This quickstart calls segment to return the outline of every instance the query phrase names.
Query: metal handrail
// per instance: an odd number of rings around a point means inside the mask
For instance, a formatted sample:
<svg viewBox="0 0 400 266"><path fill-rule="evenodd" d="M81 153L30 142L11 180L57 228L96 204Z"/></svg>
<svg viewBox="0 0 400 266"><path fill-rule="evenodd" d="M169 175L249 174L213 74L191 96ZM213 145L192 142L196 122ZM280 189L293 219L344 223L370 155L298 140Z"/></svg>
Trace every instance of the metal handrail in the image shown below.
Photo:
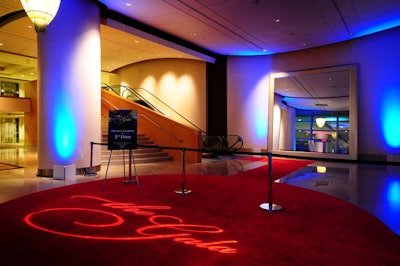
<svg viewBox="0 0 400 266"><path fill-rule="evenodd" d="M202 146L206 147L210 141L214 139L218 139L219 152L223 151L232 152L239 150L243 147L243 142L242 138L238 135L215 136L211 136L205 131L201 129L193 123L184 117L151 92L144 88L137 88L135 89L125 85L115 85L111 86L107 84L102 83L104 87L111 91L120 96L120 94L114 88L116 87L125 89L121 96L123 97L126 91L127 91L136 97L144 102L149 106L155 110L165 115L167 115L163 111L158 108L148 100L144 96L137 91L142 90L149 94L152 97L161 103L169 109L175 113L194 127L198 130L203 134L202 140L203 144ZM237 138L232 144L228 141L233 137ZM180 142L181 142L175 135L174 137ZM153 120L152 122L156 124Z"/></svg>
<svg viewBox="0 0 400 266"><path fill-rule="evenodd" d="M110 90L116 94L119 95L119 93L118 92L114 90L114 88L107 84L102 82L101 85L102 83L102 88L104 88L104 87L108 89L106 90Z"/></svg>
<svg viewBox="0 0 400 266"><path fill-rule="evenodd" d="M207 132L203 130L174 109L163 101L163 100L158 97L151 92L144 88L132 88L128 86L124 85L107 85L107 87L112 88L117 86L127 89L124 91L129 91L141 100L142 100L157 111L165 115L165 113L153 104L147 100L144 96L139 93L138 90L142 90L149 94L152 97L161 103L166 107L185 121L203 133L207 134Z"/></svg>
<svg viewBox="0 0 400 266"><path fill-rule="evenodd" d="M151 119L146 116L142 114L136 114L139 116L144 118L155 126L157 127L162 131L168 135L174 138L177 142L182 143L183 141L184 140L180 139L172 133L170 132L166 129L161 126ZM115 109L119 109L118 108L107 100L105 99L101 99L104 101Z"/></svg>
<svg viewBox="0 0 400 266"><path fill-rule="evenodd" d="M150 95L154 98L156 99L164 105L170 110L176 114L188 123L203 133L207 133L206 134L208 133L206 132L189 120L185 117L179 113L177 111L167 104L162 100L151 92L144 88L138 88L135 90L142 90L149 94ZM124 87L130 90L134 90L135 89L125 86Z"/></svg>
<svg viewBox="0 0 400 266"><path fill-rule="evenodd" d="M129 95L125 97L124 97L124 93L127 92L131 93L132 94L140 100L142 100L144 102L154 110L155 110L163 114L164 115L166 115L163 111L149 101L139 93L134 90L131 88L124 85L119 85L124 88L125 88L121 96L125 98L128 99Z"/></svg>

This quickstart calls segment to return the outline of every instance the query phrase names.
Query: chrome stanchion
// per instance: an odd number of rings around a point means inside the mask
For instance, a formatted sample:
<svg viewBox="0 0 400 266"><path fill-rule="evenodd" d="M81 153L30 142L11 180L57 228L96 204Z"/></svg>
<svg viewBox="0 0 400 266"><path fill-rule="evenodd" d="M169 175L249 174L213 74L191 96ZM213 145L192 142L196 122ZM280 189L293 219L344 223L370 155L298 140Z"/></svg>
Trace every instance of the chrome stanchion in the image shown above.
<svg viewBox="0 0 400 266"><path fill-rule="evenodd" d="M124 184L131 184L136 183L138 188L138 190L140 190L140 186L138 176L135 162L134 157L134 155L132 149L130 149L129 152L129 179L127 182L125 179L125 171L124 174ZM132 179L132 163L133 163L136 179L134 182Z"/></svg>
<svg viewBox="0 0 400 266"><path fill-rule="evenodd" d="M187 195L191 193L192 193L192 191L185 188L186 179L185 166L185 148L182 148L182 187L179 189L175 190L175 192L176 194Z"/></svg>
<svg viewBox="0 0 400 266"><path fill-rule="evenodd" d="M93 170L93 144L95 143L91 142L90 143L90 163L89 172L86 172L86 175L91 176L97 175L96 171L93 172L94 168Z"/></svg>
<svg viewBox="0 0 400 266"><path fill-rule="evenodd" d="M272 174L272 153L268 153L268 158L269 176L269 182L268 199L268 203L262 203L260 206L260 208L266 210L270 212L279 211L283 208L282 207L273 203L272 188L273 181Z"/></svg>
<svg viewBox="0 0 400 266"><path fill-rule="evenodd" d="M110 150L110 152L107 166L106 171L104 178L102 189L103 193L104 192L106 183L106 181L108 173L110 162L112 154L112 151L114 150Z"/></svg>

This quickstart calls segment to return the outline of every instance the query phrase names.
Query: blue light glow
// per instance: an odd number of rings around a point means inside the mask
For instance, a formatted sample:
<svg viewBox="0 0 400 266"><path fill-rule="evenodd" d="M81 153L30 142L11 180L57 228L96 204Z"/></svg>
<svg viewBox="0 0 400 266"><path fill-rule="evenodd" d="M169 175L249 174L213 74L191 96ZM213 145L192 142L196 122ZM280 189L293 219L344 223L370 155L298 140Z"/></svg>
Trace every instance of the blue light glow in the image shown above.
<svg viewBox="0 0 400 266"><path fill-rule="evenodd" d="M255 119L255 125L256 133L258 138L261 139L265 138L267 135L268 126L267 123L267 119L265 119L265 116L261 115L263 114L257 113Z"/></svg>
<svg viewBox="0 0 400 266"><path fill-rule="evenodd" d="M383 22L377 23L375 20L375 24L373 24L369 27L367 27L363 30L354 35L354 37L359 37L371 34L385 30L396 27L400 25L400 19L399 15L395 14L395 15L391 17L387 16L386 17L387 20Z"/></svg>
<svg viewBox="0 0 400 266"><path fill-rule="evenodd" d="M77 139L77 130L76 126L77 124L74 118L74 113L75 109L73 105L74 101L73 97L69 97L65 94L59 93L55 100L56 100L56 104L54 106L55 109L53 113L54 115L54 129L53 138L55 150L60 159L63 160L63 163L67 163L70 158L73 154L76 145Z"/></svg>
<svg viewBox="0 0 400 266"><path fill-rule="evenodd" d="M238 55L236 56L254 56L265 55L274 54L273 52L262 50L258 51L250 50L242 50L238 51L231 52L232 56ZM225 53L228 54L229 54L229 52Z"/></svg>
<svg viewBox="0 0 400 266"><path fill-rule="evenodd" d="M400 113L400 107L399 103L400 95L400 88L391 87L393 88L388 88L384 90L382 97L381 108L381 127L384 139L388 146L395 148L400 148L400 125L399 121Z"/></svg>
<svg viewBox="0 0 400 266"><path fill-rule="evenodd" d="M396 180L392 180L388 185L387 192L388 205L392 207L400 210L400 181Z"/></svg>

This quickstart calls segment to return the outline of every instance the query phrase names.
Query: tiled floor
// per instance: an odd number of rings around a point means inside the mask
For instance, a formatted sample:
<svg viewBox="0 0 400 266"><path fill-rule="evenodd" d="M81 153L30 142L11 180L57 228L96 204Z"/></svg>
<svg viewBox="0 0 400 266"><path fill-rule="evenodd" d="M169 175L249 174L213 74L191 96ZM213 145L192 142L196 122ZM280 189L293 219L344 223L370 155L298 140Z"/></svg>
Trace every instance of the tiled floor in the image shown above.
<svg viewBox="0 0 400 266"><path fill-rule="evenodd" d="M318 161L280 180L278 182L310 189L334 196L356 205L362 208L376 216L398 235L400 236L400 165L361 164L326 161ZM71 184L95 180L104 179L106 171L106 165L102 166L101 172L94 176L79 176L65 180L56 180L49 178L36 176L37 166L37 153L35 148L29 147L2 147L0 151L0 162L20 166L18 169L0 171L0 203L8 201L34 192ZM207 174L230 175L258 167L266 163L250 161L237 160L233 157L220 157L216 159L203 159L202 163L186 164L185 169L186 174ZM136 164L137 175L158 174L182 174L182 167L181 162L171 162ZM111 178L124 176L124 169L121 165L116 166L111 165L107 174L107 178ZM327 169L325 173L318 173L318 166L323 166ZM129 174L125 168L125 175Z"/></svg>

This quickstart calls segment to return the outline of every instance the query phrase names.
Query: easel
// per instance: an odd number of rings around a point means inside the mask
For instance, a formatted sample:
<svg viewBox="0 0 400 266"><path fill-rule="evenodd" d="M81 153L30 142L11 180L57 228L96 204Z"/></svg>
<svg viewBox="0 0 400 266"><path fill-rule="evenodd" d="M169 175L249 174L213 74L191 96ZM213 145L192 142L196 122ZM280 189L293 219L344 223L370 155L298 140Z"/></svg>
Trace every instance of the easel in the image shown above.
<svg viewBox="0 0 400 266"><path fill-rule="evenodd" d="M123 160L124 176L123 183L126 184L131 184L136 183L138 188L138 190L140 190L140 186L134 158L134 155L131 149L129 149L129 166L128 164L129 170L129 178L130 179L126 180L125 167L125 150L122 150L123 154ZM104 192L109 167L112 154L113 150L110 150L110 153L107 166L105 175L103 183L102 190ZM136 179L134 182L132 179L132 165L133 163Z"/></svg>
<svg viewBox="0 0 400 266"><path fill-rule="evenodd" d="M134 183L132 180L132 164L133 162L136 178L136 183L138 187L138 191L140 188L136 166L132 150L137 148L137 111L133 110L110 110L109 113L108 143L108 148L110 151L110 155L108 161L106 173L104 179L102 190L104 191L107 176L110 162L113 150L122 150L123 154L124 177L123 184L129 184ZM125 151L127 148L129 151L129 178L130 179L126 180L125 168Z"/></svg>

